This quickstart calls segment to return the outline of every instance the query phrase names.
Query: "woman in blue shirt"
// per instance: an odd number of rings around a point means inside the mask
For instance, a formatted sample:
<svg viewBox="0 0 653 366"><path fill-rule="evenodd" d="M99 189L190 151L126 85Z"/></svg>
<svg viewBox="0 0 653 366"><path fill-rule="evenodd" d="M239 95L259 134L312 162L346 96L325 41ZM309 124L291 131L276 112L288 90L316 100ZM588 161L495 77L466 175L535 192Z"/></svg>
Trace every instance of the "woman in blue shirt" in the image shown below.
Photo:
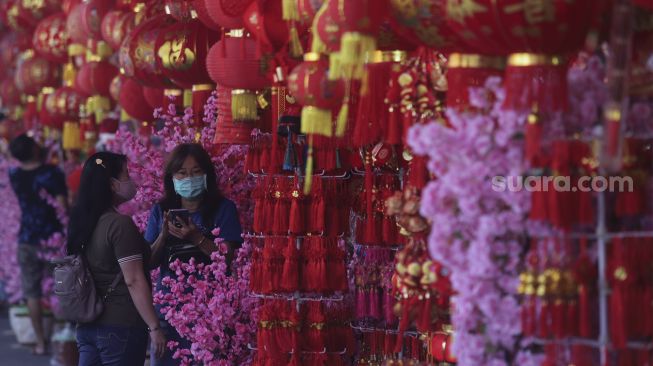
<svg viewBox="0 0 653 366"><path fill-rule="evenodd" d="M169 264L176 259L186 261L192 257L198 262L210 263L210 254L217 250L212 232L216 227L220 229L219 237L227 243L229 249L225 259L230 262L235 251L242 242L239 218L235 204L222 196L218 187L216 173L209 154L198 144L182 144L174 149L166 165L164 179L165 194L162 200L153 207L145 234L146 240L152 244L152 262L160 267L160 276L156 287L157 291L170 291L160 283L165 276L174 277L175 273L170 270ZM158 311L167 338L178 342L184 347L188 347L189 343L182 339ZM179 365L178 361L172 359L172 354L169 350L162 359L151 358L151 366ZM179 214L171 215L170 210L187 210L188 216Z"/></svg>

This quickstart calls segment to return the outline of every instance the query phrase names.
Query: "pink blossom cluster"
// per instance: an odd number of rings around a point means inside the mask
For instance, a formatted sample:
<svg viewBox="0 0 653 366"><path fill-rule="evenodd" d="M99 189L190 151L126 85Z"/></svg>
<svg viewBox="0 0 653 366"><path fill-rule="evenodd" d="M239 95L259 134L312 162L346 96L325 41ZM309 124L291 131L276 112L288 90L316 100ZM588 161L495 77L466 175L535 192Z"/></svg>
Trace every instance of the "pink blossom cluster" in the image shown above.
<svg viewBox="0 0 653 366"><path fill-rule="evenodd" d="M448 111L447 115L451 128L435 122L424 125L416 125L409 132L409 142L415 153L429 157L428 168L437 178L429 183L422 193L421 214L433 222L428 244L431 256L452 270L451 278L456 294L452 299L452 321L455 332L454 351L461 366L491 365L498 366L536 364L538 358L526 352L520 353L520 306L517 294L518 276L524 250L525 230L530 203L528 193L497 192L492 189L492 177L497 176L519 175L525 169L523 155L523 131L526 114L500 109L505 96L500 78L489 78L483 87L470 89L470 102L476 111Z"/></svg>
<svg viewBox="0 0 653 366"><path fill-rule="evenodd" d="M252 342L256 329L253 317L257 300L248 296L251 246L247 241L238 252L232 266L232 274L227 276L227 266L224 255L226 247L220 238L215 243L221 249L212 255L212 263L208 265L196 264L192 259L188 264L177 261L171 264L171 269L176 273L176 278L165 277L162 284L171 290L167 293L159 292L154 295L155 303L162 305L162 312L167 320L178 332L183 337L191 341L192 345L190 349L183 349L175 342L170 342L169 347L175 351L173 357L185 365L201 364L211 366L243 365L250 361L250 352L247 345Z"/></svg>
<svg viewBox="0 0 653 366"><path fill-rule="evenodd" d="M568 108L563 119L565 136L570 137L575 134L579 134L584 137L592 137L592 129L600 120L600 115L601 109L608 97L608 90L605 82L606 74L606 64L597 55L591 56L584 53L580 53L575 63L570 66L567 76L568 82Z"/></svg>
<svg viewBox="0 0 653 366"><path fill-rule="evenodd" d="M191 341L191 349L185 349L174 343L169 344L176 357L186 364L226 365L241 364L250 356L247 347L255 333L255 326L251 318L255 304L249 297L249 263L250 243L246 241L234 262L234 276L226 277L224 258L220 253L214 254L212 264L208 266L192 263L176 263L171 266L178 278L163 278L163 283L170 287L171 294L155 293L156 302L165 306L165 316L181 336ZM218 178L219 186L224 196L234 201L238 209L242 225L245 231L252 223L253 209L250 197L255 181L245 173L244 164L248 147L235 145L213 145L217 112L216 94L214 92L205 105L204 125L201 129L193 127L194 117L191 109L185 109L183 116L178 115L176 106L171 105L164 111L160 109L153 112L163 126L152 134L162 143L158 145L147 139L125 130L119 131L110 146L111 150L125 154L129 159L130 175L136 179L139 187L135 199L120 209L132 216L141 230L145 229L151 207L163 196L163 168L166 155L180 143L199 142L211 154Z"/></svg>
<svg viewBox="0 0 653 366"><path fill-rule="evenodd" d="M20 281L20 273L17 261L18 231L19 231L21 210L17 199L14 193L9 180L9 169L15 165L8 157L0 154L0 192L3 202L0 206L0 236L0 282L7 297L6 301L13 304L21 300L22 296L22 291ZM0 298L0 301L5 300Z"/></svg>

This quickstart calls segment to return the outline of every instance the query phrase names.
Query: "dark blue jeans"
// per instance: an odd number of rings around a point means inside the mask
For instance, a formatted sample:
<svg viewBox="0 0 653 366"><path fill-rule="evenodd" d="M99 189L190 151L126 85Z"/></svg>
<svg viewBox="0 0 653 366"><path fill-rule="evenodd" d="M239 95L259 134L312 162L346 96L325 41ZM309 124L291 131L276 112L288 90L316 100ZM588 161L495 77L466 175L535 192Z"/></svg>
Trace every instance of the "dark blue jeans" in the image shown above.
<svg viewBox="0 0 653 366"><path fill-rule="evenodd" d="M79 362L79 366L143 366L146 355L146 350L148 343L148 334L145 328L98 325L90 325L87 324L78 326L77 331L77 341L80 357Z"/></svg>

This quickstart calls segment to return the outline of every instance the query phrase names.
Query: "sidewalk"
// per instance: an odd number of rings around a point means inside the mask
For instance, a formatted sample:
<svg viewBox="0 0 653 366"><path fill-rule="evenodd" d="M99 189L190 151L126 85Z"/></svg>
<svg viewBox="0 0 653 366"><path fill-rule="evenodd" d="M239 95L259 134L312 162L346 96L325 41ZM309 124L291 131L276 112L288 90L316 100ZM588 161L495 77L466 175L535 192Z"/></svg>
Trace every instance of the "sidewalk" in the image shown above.
<svg viewBox="0 0 653 366"><path fill-rule="evenodd" d="M49 356L35 356L31 354L31 349L26 347L20 346L17 342L11 330L9 323L7 310L4 308L0 308L0 365L5 366L48 366L50 358Z"/></svg>

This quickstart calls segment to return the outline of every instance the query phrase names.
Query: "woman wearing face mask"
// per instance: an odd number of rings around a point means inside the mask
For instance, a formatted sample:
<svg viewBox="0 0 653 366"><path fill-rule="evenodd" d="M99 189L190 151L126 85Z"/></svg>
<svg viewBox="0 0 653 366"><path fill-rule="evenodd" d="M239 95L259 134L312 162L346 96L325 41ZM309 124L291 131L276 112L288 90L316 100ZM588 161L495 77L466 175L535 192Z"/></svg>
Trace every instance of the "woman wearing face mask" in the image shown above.
<svg viewBox="0 0 653 366"><path fill-rule="evenodd" d="M165 196L152 210L144 238L152 244L152 263L160 266L161 273L157 287L157 291L169 292L169 289L161 285L161 280L165 277L175 277L175 273L170 270L169 264L177 259L184 261L195 258L196 262L210 263L210 254L217 250L212 232L216 227L220 229L219 237L225 240L229 248L225 259L230 262L234 252L242 242L241 235L241 228L235 204L221 195L217 185L217 179L214 167L209 154L198 144L183 144L176 147L171 154L166 165L164 179ZM165 322L163 314L159 314L166 336L171 340L179 342L182 347L187 348L191 345L179 336L173 327ZM151 359L151 366L178 365L179 361L172 359L171 351L167 351L162 359Z"/></svg>
<svg viewBox="0 0 653 366"><path fill-rule="evenodd" d="M145 359L149 331L155 355L161 357L165 349L166 340L153 305L149 271L150 249L130 217L117 212L116 207L132 199L137 189L129 176L126 156L107 152L102 152L93 155L86 161L81 176L77 202L72 211L68 231L67 254L84 254L100 297L105 297L103 313L94 322L77 325L77 339L80 357L79 366L142 366Z"/></svg>

